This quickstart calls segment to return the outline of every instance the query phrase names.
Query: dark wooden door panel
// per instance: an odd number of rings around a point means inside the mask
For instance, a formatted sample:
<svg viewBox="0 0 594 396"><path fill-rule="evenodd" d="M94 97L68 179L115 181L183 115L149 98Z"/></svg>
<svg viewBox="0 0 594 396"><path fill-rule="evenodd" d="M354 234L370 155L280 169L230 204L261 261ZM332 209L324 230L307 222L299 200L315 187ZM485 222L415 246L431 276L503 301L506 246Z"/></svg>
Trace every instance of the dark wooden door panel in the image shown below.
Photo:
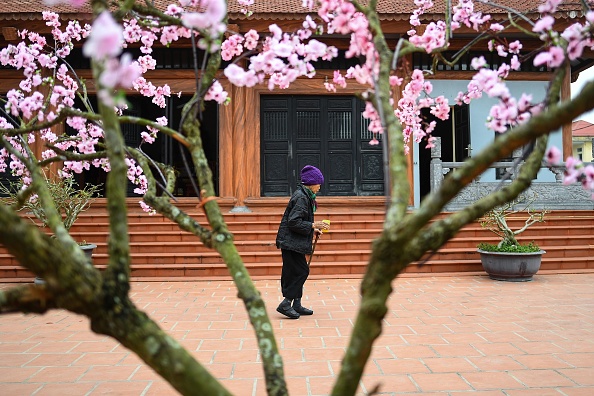
<svg viewBox="0 0 594 396"><path fill-rule="evenodd" d="M262 179L261 196L291 195L299 183L299 170L306 165L313 165L321 169L326 179L318 195L343 196L368 195L383 195L383 175L381 146L370 146L371 135L367 130L368 123L361 116L364 106L363 102L354 97L318 96L314 97L302 96L269 96L261 97L261 127ZM379 158L379 171L376 165Z"/></svg>

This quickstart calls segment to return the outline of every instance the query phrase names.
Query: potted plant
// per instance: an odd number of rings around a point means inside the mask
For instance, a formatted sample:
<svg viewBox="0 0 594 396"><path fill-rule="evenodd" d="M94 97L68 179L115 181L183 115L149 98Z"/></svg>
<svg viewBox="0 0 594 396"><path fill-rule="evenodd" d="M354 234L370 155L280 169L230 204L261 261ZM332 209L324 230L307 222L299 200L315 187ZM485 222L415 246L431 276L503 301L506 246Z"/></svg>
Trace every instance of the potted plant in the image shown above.
<svg viewBox="0 0 594 396"><path fill-rule="evenodd" d="M542 255L546 252L533 242L526 244L520 244L516 239L519 234L527 230L532 224L545 222L545 215L550 212L546 210L533 211L531 204L536 200L536 193L530 196L522 195L515 199L486 213L480 220L481 226L496 234L501 239L498 244L480 243L478 249L483 267L491 279L511 281L530 281L540 268ZM525 218L523 226L515 231L510 228L507 221L512 217L522 213Z"/></svg>
<svg viewBox="0 0 594 396"><path fill-rule="evenodd" d="M87 184L82 188L78 188L78 184L73 177L65 178L56 177L52 178L46 178L46 182L53 200L58 211L62 216L64 226L68 232L72 226L76 221L81 213L87 210L95 199L100 196L99 191L102 185L95 185ZM26 216L36 224L42 227L47 226L47 218L43 209L35 194L27 199L21 199L20 194L23 190L23 185L22 181L8 183L8 185L0 183L0 194L4 197L0 199L2 203L10 205L20 204L17 210L25 212ZM92 259L93 251L97 246L84 240L77 243L85 253L90 262ZM43 283L43 279L36 278L35 283Z"/></svg>

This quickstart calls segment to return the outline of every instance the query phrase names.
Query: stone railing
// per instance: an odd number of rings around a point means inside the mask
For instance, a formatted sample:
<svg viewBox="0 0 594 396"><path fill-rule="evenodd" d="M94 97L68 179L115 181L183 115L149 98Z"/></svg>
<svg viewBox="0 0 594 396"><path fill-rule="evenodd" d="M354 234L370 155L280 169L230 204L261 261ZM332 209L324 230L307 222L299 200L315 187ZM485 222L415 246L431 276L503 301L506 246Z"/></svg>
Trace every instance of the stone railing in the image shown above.
<svg viewBox="0 0 594 396"><path fill-rule="evenodd" d="M532 205L535 209L566 210L594 210L594 201L591 193L583 189L581 183L575 183L571 185L562 185L564 167L543 167L554 174L555 181L543 182L534 180L527 191L527 195L536 194L536 199ZM465 188L451 201L447 204L444 210L449 211L457 211L480 198L504 186L514 178L516 170L513 166L514 161L521 157L522 149L514 151L511 161L494 163L491 167L506 170L502 173L509 173L509 177L504 181L499 180L493 181L481 181L479 176ZM442 162L441 157L441 141L438 137L431 151L430 183L432 192L439 188L448 173L462 166L464 162Z"/></svg>

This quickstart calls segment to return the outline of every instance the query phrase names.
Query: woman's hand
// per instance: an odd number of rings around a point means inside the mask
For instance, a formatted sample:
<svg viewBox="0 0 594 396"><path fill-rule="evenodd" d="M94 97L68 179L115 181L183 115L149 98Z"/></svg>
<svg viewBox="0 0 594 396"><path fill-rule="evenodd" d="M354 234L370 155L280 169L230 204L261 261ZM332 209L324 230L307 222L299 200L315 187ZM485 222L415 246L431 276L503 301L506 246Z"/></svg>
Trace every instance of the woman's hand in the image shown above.
<svg viewBox="0 0 594 396"><path fill-rule="evenodd" d="M330 224L327 223L322 221L317 221L312 224L312 228L314 228L317 234L322 232L322 230L329 230L330 228Z"/></svg>

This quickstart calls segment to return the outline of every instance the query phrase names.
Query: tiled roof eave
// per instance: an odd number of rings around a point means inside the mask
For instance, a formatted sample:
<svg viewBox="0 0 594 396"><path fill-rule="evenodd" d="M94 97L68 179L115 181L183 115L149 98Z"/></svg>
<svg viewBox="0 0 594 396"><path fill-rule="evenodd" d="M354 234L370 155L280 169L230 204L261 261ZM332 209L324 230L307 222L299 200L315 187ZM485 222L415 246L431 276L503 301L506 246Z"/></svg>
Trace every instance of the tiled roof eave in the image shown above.
<svg viewBox="0 0 594 396"><path fill-rule="evenodd" d="M261 13L253 14L249 17L240 13L229 13L229 21L235 21L260 20L280 20L284 21L293 20L302 20L307 14L312 15L312 12L294 12L290 13ZM26 12L0 13L0 20L10 21L43 20L41 12ZM385 13L378 16L381 21L408 21L411 16L407 13L401 14L391 13L389 14ZM60 14L64 20L72 19L87 20L91 19L91 14L84 12L62 12ZM435 13L431 14L423 14L421 21L431 21L442 20L444 16L443 13ZM492 20L506 20L508 17L508 13L491 13ZM555 14L555 19L573 19L574 17L570 16L568 12L561 12ZM533 20L539 17L539 13L526 13L525 16Z"/></svg>
<svg viewBox="0 0 594 396"><path fill-rule="evenodd" d="M307 14L312 15L312 13L306 12L295 12L290 14L282 13L268 13L254 14L248 17L242 14L229 14L229 19L237 21L260 20L302 20ZM410 17L410 14L380 14L379 17L380 21L408 21ZM444 19L444 15L440 13L438 14L424 14L421 19L421 22L435 21ZM508 19L508 14L501 14L491 13L492 20L501 21ZM556 19L573 19L574 17L570 16L568 12L560 12L554 15ZM523 15L529 19L534 20L538 19L540 15L537 13L527 13Z"/></svg>
<svg viewBox="0 0 594 396"><path fill-rule="evenodd" d="M29 13L0 13L0 20L9 21L39 21L43 20L42 13L34 12ZM91 19L92 15L88 13L72 12L74 13L60 13L61 19L64 20L82 20L86 21Z"/></svg>

